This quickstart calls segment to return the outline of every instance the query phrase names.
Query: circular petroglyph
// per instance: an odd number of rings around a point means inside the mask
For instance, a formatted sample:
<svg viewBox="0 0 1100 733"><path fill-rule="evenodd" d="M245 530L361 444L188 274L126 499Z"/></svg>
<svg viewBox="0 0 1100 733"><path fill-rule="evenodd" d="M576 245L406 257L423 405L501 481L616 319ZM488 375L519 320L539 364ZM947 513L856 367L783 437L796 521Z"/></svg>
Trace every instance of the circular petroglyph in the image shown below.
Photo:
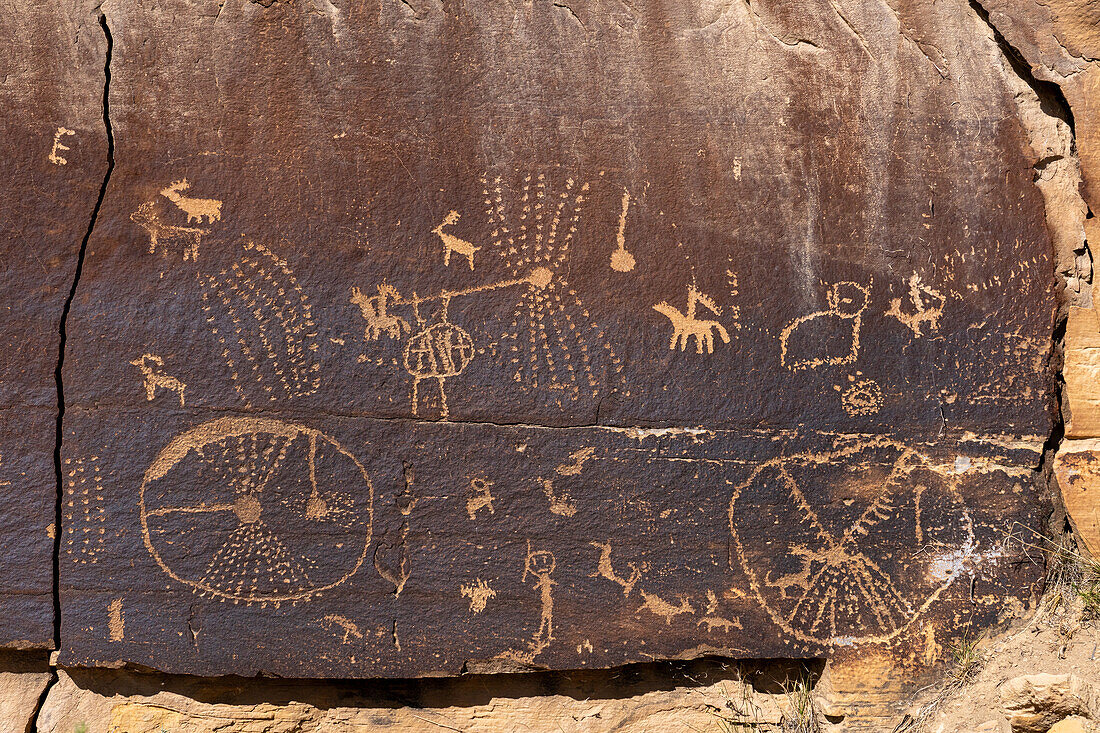
<svg viewBox="0 0 1100 733"><path fill-rule="evenodd" d="M234 602L276 603L305 600L348 579L361 567L371 542L373 490L369 476L360 462L332 438L312 428L268 418L226 417L204 423L176 437L160 453L145 474L139 503L145 545L160 567L174 579L202 593Z"/></svg>
<svg viewBox="0 0 1100 733"><path fill-rule="evenodd" d="M903 632L967 568L976 546L973 527L950 469L934 466L925 456L891 441L881 440L867 445L817 453L807 452L768 461L755 469L746 481L735 489L728 511L732 538L731 564L746 573L753 594L774 622L789 636L806 643L868 643L889 641Z"/></svg>

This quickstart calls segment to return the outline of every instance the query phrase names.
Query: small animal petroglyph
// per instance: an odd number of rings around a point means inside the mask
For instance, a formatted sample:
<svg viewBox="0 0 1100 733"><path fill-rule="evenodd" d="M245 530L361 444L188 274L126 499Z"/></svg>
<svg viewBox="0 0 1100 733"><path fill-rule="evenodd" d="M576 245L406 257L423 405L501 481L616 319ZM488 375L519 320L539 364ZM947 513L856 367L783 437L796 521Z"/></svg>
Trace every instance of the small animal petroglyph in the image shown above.
<svg viewBox="0 0 1100 733"><path fill-rule="evenodd" d="M343 616L335 614L331 614L323 617L320 621L320 623L343 632L342 643L347 644L350 638L363 639L363 635L360 631L358 626L352 621Z"/></svg>
<svg viewBox="0 0 1100 733"><path fill-rule="evenodd" d="M164 223L156 212L156 206L154 202L144 202L130 216L131 220L146 230L149 237L149 254L155 254L159 244L183 240L184 244L182 252L184 261L188 260L197 261L200 241L203 235L207 233L207 229L169 225Z"/></svg>
<svg viewBox="0 0 1100 733"><path fill-rule="evenodd" d="M444 227L452 226L459 221L460 215L457 211L451 210L439 225L431 231L441 239L444 250L444 265L448 267L451 254L455 252L467 258L470 270L474 271L474 253L482 248L463 239L443 231Z"/></svg>
<svg viewBox="0 0 1100 733"><path fill-rule="evenodd" d="M147 401L152 401L156 396L158 390L163 389L175 392L178 396L181 408L185 405L185 394L186 384L175 377L164 373L162 369L164 362L162 358L154 354L145 353L140 357L129 362L141 371L143 378Z"/></svg>
<svg viewBox="0 0 1100 733"><path fill-rule="evenodd" d="M556 467L555 470L559 475L566 476L575 476L580 474L584 465L594 454L596 448L590 447L586 447L570 454L573 463L564 463Z"/></svg>
<svg viewBox="0 0 1100 733"><path fill-rule="evenodd" d="M854 363L859 356L861 317L868 304L869 289L853 282L844 281L832 284L827 293L827 309L809 314L793 320L784 327L780 337L782 365L792 371L816 368L825 365L835 366Z"/></svg>
<svg viewBox="0 0 1100 733"><path fill-rule="evenodd" d="M690 337L695 338L696 354L713 353L715 332L725 344L730 342L728 331L717 321L696 318L697 307L701 305L716 315L721 315L721 310L711 298L700 291L693 283L688 289L686 313L683 313L666 301L654 305L653 309L670 319L673 329L673 334L670 341L670 349L675 350L678 344L681 351L685 351Z"/></svg>
<svg viewBox="0 0 1100 733"><path fill-rule="evenodd" d="M567 494L556 494L551 479L540 478L538 480L550 504L550 511L561 516L572 517L577 513L577 508L571 497Z"/></svg>
<svg viewBox="0 0 1100 733"><path fill-rule="evenodd" d="M716 615L718 608L718 600L716 595L713 590L706 590L707 597L706 616L697 623L697 626L705 626L708 633L712 632L716 628L720 628L724 633L728 633L732 628L737 628L741 630L742 626L739 620L730 620Z"/></svg>
<svg viewBox="0 0 1100 733"><path fill-rule="evenodd" d="M694 614L695 610L688 600L686 596L679 596L680 605L673 605L654 594L650 594L644 591L640 591L644 601L639 610L647 610L655 615L663 617L667 625L671 625L672 617L683 614Z"/></svg>
<svg viewBox="0 0 1100 733"><path fill-rule="evenodd" d="M631 197L629 191L624 190L622 201L622 208L618 223L617 236L617 248L612 252L610 263L611 268L618 272L629 272L635 268L636 261L632 254L625 248L625 226Z"/></svg>
<svg viewBox="0 0 1100 733"><path fill-rule="evenodd" d="M918 273L914 273L908 281L909 291L909 302L906 307L911 304L913 311L908 313L903 309L903 298L893 298L885 315L893 317L910 329L917 338L923 336L922 324L927 324L928 329L932 331L937 330L947 299L942 293L924 284Z"/></svg>
<svg viewBox="0 0 1100 733"><path fill-rule="evenodd" d="M75 131L64 127L58 127L53 138L53 145L51 151L48 156L48 160L55 165L66 165L68 160L60 155L60 151L67 151L71 148L62 144L61 140L63 136L70 136L75 135Z"/></svg>
<svg viewBox="0 0 1100 733"><path fill-rule="evenodd" d="M460 586L460 590L461 596L469 599L470 607L470 611L476 615L484 611L489 600L496 596L496 592L490 586L488 582L478 577L475 582Z"/></svg>
<svg viewBox="0 0 1100 733"><path fill-rule="evenodd" d="M725 633L729 633L732 628L737 628L741 630L742 626L739 621L732 621L722 617L708 616L697 622L697 626L706 626L707 633L713 632L715 628L719 628Z"/></svg>
<svg viewBox="0 0 1100 733"><path fill-rule="evenodd" d="M124 639L125 621L125 616L123 610L122 598L116 598L109 603L108 612L108 640L112 642L122 641Z"/></svg>
<svg viewBox="0 0 1100 733"><path fill-rule="evenodd" d="M195 198L183 195L185 191L189 190L191 185L188 180L182 179L172 183L160 191L161 195L165 197L186 214L188 223L194 221L200 223L206 218L206 223L213 223L221 219L221 213L222 201L213 199Z"/></svg>
<svg viewBox="0 0 1100 733"><path fill-rule="evenodd" d="M352 287L352 293L351 302L359 307L363 317L367 322L365 337L370 340L378 340L383 333L390 338L399 339L403 333L407 333L411 330L408 322L403 318L388 312L389 303L391 299L400 301L400 295L396 288L384 283L377 286L378 295L365 298L359 287Z"/></svg>
<svg viewBox="0 0 1100 733"><path fill-rule="evenodd" d="M597 566L597 572L588 577L602 577L621 586L623 590L624 596L628 598L636 583L649 569L648 564L643 562L639 566L631 562L626 565L631 569L628 578L622 578L615 573L611 559L612 548L610 543L589 542L590 545L600 550L600 555Z"/></svg>
<svg viewBox="0 0 1100 733"><path fill-rule="evenodd" d="M490 492L491 483L484 479L475 477L470 480L470 490L472 495L467 500L466 505L466 509L469 519L475 519L479 510L487 508L490 514L494 513L493 502L494 498Z"/></svg>

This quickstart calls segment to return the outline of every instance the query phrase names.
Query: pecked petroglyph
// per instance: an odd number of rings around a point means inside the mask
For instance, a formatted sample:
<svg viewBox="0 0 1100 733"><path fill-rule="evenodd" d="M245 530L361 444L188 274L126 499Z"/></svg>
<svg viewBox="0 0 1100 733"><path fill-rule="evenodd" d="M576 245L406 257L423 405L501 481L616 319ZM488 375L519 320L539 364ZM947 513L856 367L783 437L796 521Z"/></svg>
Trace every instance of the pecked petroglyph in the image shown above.
<svg viewBox="0 0 1100 733"><path fill-rule="evenodd" d="M723 343L729 343L730 339L728 331L718 321L696 318L697 309L700 305L715 315L721 315L721 310L714 300L700 291L694 284L688 287L686 313L663 300L652 308L668 318L673 326L673 331L669 348L675 351L677 344L682 352L686 349L690 338L694 338L696 354L712 354L714 349L714 337L716 333Z"/></svg>
<svg viewBox="0 0 1100 733"><path fill-rule="evenodd" d="M483 509L487 509L490 515L494 513L493 503L494 499L490 491L491 483L483 478L475 477L470 479L469 486L470 495L466 502L466 509L469 519L476 519L478 512Z"/></svg>
<svg viewBox="0 0 1100 733"><path fill-rule="evenodd" d="M357 624L343 616L336 614L330 614L323 617L319 623L333 629L337 633L342 633L341 644L348 644L351 638L362 640L364 637Z"/></svg>
<svg viewBox="0 0 1100 733"><path fill-rule="evenodd" d="M471 613L478 614L485 610L488 601L496 596L496 591L491 588L488 582L478 577L473 583L460 585L460 590L461 596L469 599L469 609Z"/></svg>
<svg viewBox="0 0 1100 733"><path fill-rule="evenodd" d="M649 569L648 564L644 562L640 564L626 563L631 572L624 578L618 575L614 570L611 559L612 547L610 542L605 543L591 542L589 544L598 549L600 553L597 563L597 572L588 577L602 577L622 587L624 597L628 598L635 585Z"/></svg>
<svg viewBox="0 0 1100 733"><path fill-rule="evenodd" d="M549 503L549 507L551 512L560 516L571 517L577 514L577 507L572 497L564 493L559 493L555 491L552 479L542 478L537 480L541 487Z"/></svg>
<svg viewBox="0 0 1100 733"><path fill-rule="evenodd" d="M636 263L634 256L626 249L625 230L628 211L631 200L630 192L624 189L622 200L622 208L618 223L616 235L616 248L611 255L610 266L614 271L626 273L634 270Z"/></svg>
<svg viewBox="0 0 1100 733"><path fill-rule="evenodd" d="M61 143L62 137L75 135L75 131L64 127L59 126L56 131L53 137L53 144L50 152L48 155L48 159L53 165L65 166L69 162L61 154L62 151L67 151L72 148Z"/></svg>
<svg viewBox="0 0 1100 733"><path fill-rule="evenodd" d="M644 591L640 591L644 601L638 610L646 610L655 615L661 617L665 620L666 625L671 625L672 619L679 615L696 613L695 609L686 596L680 596L678 605L673 605L656 594L651 594Z"/></svg>
<svg viewBox="0 0 1100 733"><path fill-rule="evenodd" d="M373 491L369 477L360 462L334 440L313 429L268 418L224 417L202 424L172 439L146 471L139 502L145 546L159 567L174 580L192 588L194 592L226 601L263 604L304 601L351 578L363 564L370 545ZM316 469L320 461L344 463L361 483L362 493L354 498L340 486L325 484ZM190 549L189 535L212 533L217 539L201 557ZM197 468L215 480L199 487L188 478ZM296 532L287 532L292 521Z"/></svg>
<svg viewBox="0 0 1100 733"><path fill-rule="evenodd" d="M482 248L449 233L443 231L444 227L450 227L457 223L460 218L460 214L452 209L439 225L431 231L440 238L443 245L444 255L444 265L449 266L451 254L457 253L467 258L470 271L474 271L474 254Z"/></svg>
<svg viewBox="0 0 1100 733"><path fill-rule="evenodd" d="M938 329L947 299L943 293L924 284L919 274L915 272L908 281L908 302L903 305L903 298L893 298L885 315L895 318L910 329L916 338L924 335L923 328L933 331Z"/></svg>
<svg viewBox="0 0 1100 733"><path fill-rule="evenodd" d="M554 639L553 630L553 587L558 583L550 578L556 568L556 558L552 552L545 550L532 550L529 540L521 582L526 582L530 576L539 595L540 605L540 621L539 626L524 650L511 650L502 654L501 657L524 663L529 664L548 647Z"/></svg>
<svg viewBox="0 0 1100 733"><path fill-rule="evenodd" d="M186 214L188 224L193 221L202 224L204 217L208 224L221 220L221 213L222 201L213 199L201 198L193 198L183 194L190 189L191 183L186 179L179 179L160 191L161 195L170 201L178 208Z"/></svg>
<svg viewBox="0 0 1100 733"><path fill-rule="evenodd" d="M154 401L158 391L162 389L176 393L181 407L185 406L185 393L186 385L179 379L163 371L164 362L162 358L154 354L145 353L141 356L129 362L141 371L147 401Z"/></svg>
<svg viewBox="0 0 1100 733"><path fill-rule="evenodd" d="M781 362L783 366L792 371L851 364L855 362L859 355L862 314L868 305L870 289L853 282L837 282L826 291L827 309L802 316L788 323L780 334Z"/></svg>

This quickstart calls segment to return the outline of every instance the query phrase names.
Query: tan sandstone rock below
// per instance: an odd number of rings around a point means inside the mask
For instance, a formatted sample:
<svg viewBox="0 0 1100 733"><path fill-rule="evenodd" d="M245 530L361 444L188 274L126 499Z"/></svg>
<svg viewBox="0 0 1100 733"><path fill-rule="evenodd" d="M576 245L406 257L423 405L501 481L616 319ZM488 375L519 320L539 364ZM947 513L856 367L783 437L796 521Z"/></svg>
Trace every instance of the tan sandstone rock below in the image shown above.
<svg viewBox="0 0 1100 733"><path fill-rule="evenodd" d="M1043 673L1018 677L1008 681L1000 689L1002 704L1016 733L1045 733L1055 724L1070 716L1082 716L1095 717L1100 711L1100 701L1095 687L1078 676L1067 674L1059 675Z"/></svg>
<svg viewBox="0 0 1100 733"><path fill-rule="evenodd" d="M49 693L38 724L38 731L73 731L83 724L90 731L113 733L159 733L163 730L193 733L289 733L294 730L345 733L385 730L436 733L446 730L491 732L520 730L596 733L600 731L643 731L657 733L720 729L723 720L778 724L789 703L778 687L766 687L776 694L760 694L710 667L703 675L714 681L701 687L676 686L656 690L647 671L620 674L615 681L596 673L580 673L557 685L538 675L507 678L473 677L460 681L426 681L398 689L377 684L369 692L338 684L232 680L218 681L190 678L136 675L120 671L61 671L59 682ZM617 691L646 690L634 696L614 697L604 684L609 682Z"/></svg>
<svg viewBox="0 0 1100 733"><path fill-rule="evenodd" d="M1100 441L1093 439L1064 441L1055 460L1055 472L1065 507L1080 541L1093 556L1100 556L1100 503L1097 499L1100 494Z"/></svg>

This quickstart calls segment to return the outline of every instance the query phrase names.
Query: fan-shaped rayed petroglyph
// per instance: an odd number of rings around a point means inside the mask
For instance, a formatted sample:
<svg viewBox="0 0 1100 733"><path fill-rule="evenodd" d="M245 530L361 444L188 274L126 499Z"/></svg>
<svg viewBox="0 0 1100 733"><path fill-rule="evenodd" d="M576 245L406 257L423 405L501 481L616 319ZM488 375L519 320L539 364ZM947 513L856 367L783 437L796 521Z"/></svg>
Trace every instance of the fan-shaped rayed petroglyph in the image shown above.
<svg viewBox="0 0 1100 733"><path fill-rule="evenodd" d="M671 323L673 330L669 348L675 350L678 346L681 351L686 350L690 338L694 338L696 354L712 354L714 350L714 338L716 334L723 343L729 343L730 339L728 332L722 324L715 320L697 318L697 308L701 306L716 316L721 315L722 310L711 297L701 292L693 283L687 290L686 311L682 311L663 300L652 308L667 317Z"/></svg>
<svg viewBox="0 0 1100 733"><path fill-rule="evenodd" d="M313 395L320 388L321 376L318 355L318 334L310 302L287 263L264 245L247 241L241 258L227 268L211 273L197 272L202 288L202 305L206 323L217 340L239 396L249 403L254 395L270 401Z"/></svg>
<svg viewBox="0 0 1100 733"><path fill-rule="evenodd" d="M358 460L331 438L314 429L267 418L224 417L196 426L170 441L146 472L139 499L144 544L162 570L175 580L204 595L235 602L279 604L288 601L304 601L343 582L357 572L365 559L371 539L373 490L369 477Z"/></svg>
<svg viewBox="0 0 1100 733"><path fill-rule="evenodd" d="M838 282L830 286L826 294L827 309L808 314L791 321L782 329L780 337L781 353L781 363L788 369L794 371L829 366L853 364L859 356L862 315L867 306L870 292L868 288L853 282Z"/></svg>
<svg viewBox="0 0 1100 733"><path fill-rule="evenodd" d="M146 353L128 363L138 368L141 374L147 401L153 401L161 389L176 393L181 407L185 406L185 392L186 386L181 380L164 372L164 359L154 354Z"/></svg>
<svg viewBox="0 0 1100 733"><path fill-rule="evenodd" d="M765 462L734 493L729 510L734 568L744 572L758 601L784 633L800 641L826 643L833 641L871 642L891 640L900 633L958 577L966 571L976 543L970 517L958 493L952 471L942 471L918 453L885 439L872 444L843 451L798 454ZM779 544L763 542L759 527L770 527L768 538L780 538ZM945 573L935 570L948 559Z"/></svg>
<svg viewBox="0 0 1100 733"><path fill-rule="evenodd" d="M623 366L606 335L567 278L570 251L576 244L590 185L566 176L562 181L557 170L523 174L517 182L505 181L505 175L482 175L485 213L492 229L490 250L498 255L514 278L534 267L546 268L550 276L545 287L522 292L511 322L502 338L508 343L513 381L523 390L553 389L562 401L599 396L603 379L619 380Z"/></svg>

